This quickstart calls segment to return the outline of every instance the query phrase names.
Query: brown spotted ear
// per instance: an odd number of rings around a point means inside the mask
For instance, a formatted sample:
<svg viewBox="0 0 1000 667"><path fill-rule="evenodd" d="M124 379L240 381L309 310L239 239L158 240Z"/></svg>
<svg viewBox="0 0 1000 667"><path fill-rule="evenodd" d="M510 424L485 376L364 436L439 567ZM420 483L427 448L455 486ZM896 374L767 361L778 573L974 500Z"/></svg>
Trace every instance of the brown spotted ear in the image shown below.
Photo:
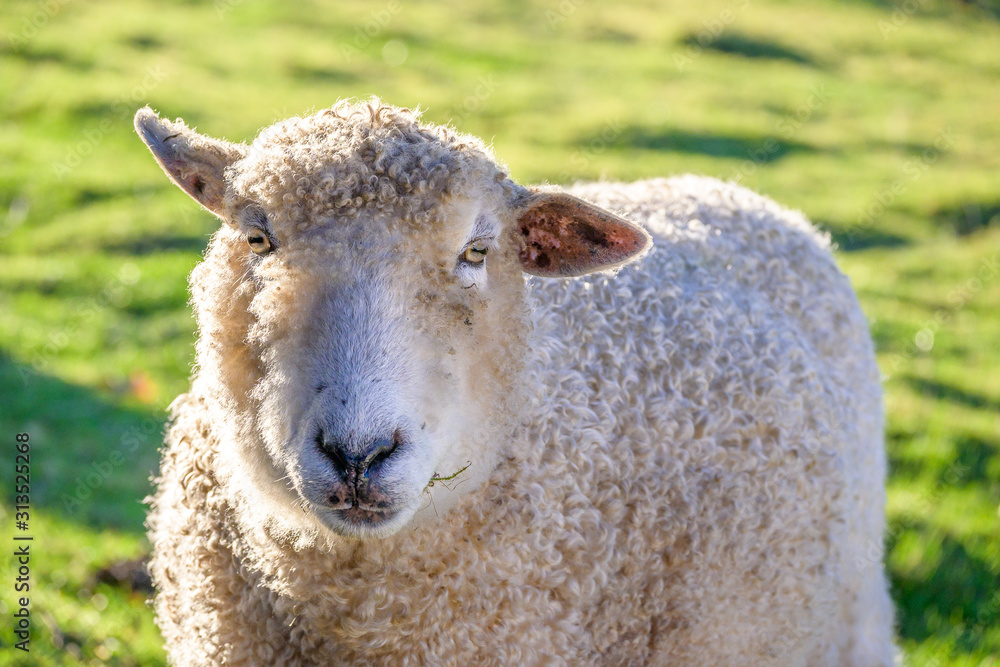
<svg viewBox="0 0 1000 667"><path fill-rule="evenodd" d="M643 255L652 245L651 236L639 226L590 203L568 194L556 192L534 192L524 203L518 221L520 234L523 242L520 258L524 272L543 277L569 277L618 268Z"/></svg>
<svg viewBox="0 0 1000 667"><path fill-rule="evenodd" d="M147 106L136 112L134 124L136 130L168 177L186 193L215 215L223 218L223 204L226 188L224 170L245 154L245 146L211 138L197 133L190 129L179 119L173 122L161 119Z"/></svg>

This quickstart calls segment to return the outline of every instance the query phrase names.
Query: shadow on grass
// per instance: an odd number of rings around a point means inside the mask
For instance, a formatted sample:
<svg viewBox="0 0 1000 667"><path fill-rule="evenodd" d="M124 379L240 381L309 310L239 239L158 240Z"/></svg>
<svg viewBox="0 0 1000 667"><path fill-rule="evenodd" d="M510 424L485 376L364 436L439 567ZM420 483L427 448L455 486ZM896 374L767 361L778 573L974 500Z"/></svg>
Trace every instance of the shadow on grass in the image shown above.
<svg viewBox="0 0 1000 667"><path fill-rule="evenodd" d="M996 489L995 483L1000 477L1000 458L998 454L1000 448L996 444L969 434L958 436L955 444L956 448L956 455L952 472L946 472L941 479L941 483L956 486L976 485L985 483L987 487Z"/></svg>
<svg viewBox="0 0 1000 667"><path fill-rule="evenodd" d="M831 231L832 239L838 250L846 252L858 251L873 248L896 248L908 245L912 242L909 238L876 229L852 230L840 230L821 220L816 220L815 223L820 227Z"/></svg>
<svg viewBox="0 0 1000 667"><path fill-rule="evenodd" d="M101 246L103 250L110 253L125 254L135 256L158 254L164 252L184 252L200 254L204 252L210 239L206 236L149 236L120 242L104 244Z"/></svg>
<svg viewBox="0 0 1000 667"><path fill-rule="evenodd" d="M142 51L146 51L161 48L165 45L163 41L154 35L145 33L139 33L127 37L123 42L136 49Z"/></svg>
<svg viewBox="0 0 1000 667"><path fill-rule="evenodd" d="M866 138L861 146L866 152L888 152L908 155L911 156L920 156L928 151L932 151L936 153L940 152L938 148L932 145L918 142L900 141L893 141L881 139Z"/></svg>
<svg viewBox="0 0 1000 667"><path fill-rule="evenodd" d="M890 552L901 539L915 537L921 549L920 562L905 572L890 568L893 596L897 605L899 634L901 638L921 642L940 635L944 625L962 629L954 643L955 648L967 654L977 654L1000 649L983 645L982 637L987 629L1000 621L1000 615L993 599L1000 575L1000 565L984 556L990 550L984 542L965 544L921 521L890 524Z"/></svg>
<svg viewBox="0 0 1000 667"><path fill-rule="evenodd" d="M969 486L995 488L1000 476L1000 445L967 432L953 434L947 437L949 448L955 452L946 464L905 453L901 455L896 452L906 452L905 445L918 437L916 433L894 429L890 426L887 432L887 448L889 475L895 482L924 483L933 478L934 488L940 491Z"/></svg>
<svg viewBox="0 0 1000 667"><path fill-rule="evenodd" d="M942 207L934 211L931 215L931 219L940 227L949 228L958 236L966 236L991 226L1000 226L1000 201L984 202L969 201L947 207Z"/></svg>
<svg viewBox="0 0 1000 667"><path fill-rule="evenodd" d="M166 414L160 410L141 410L123 407L89 389L68 383L15 361L6 352L0 351L0 403L5 407L0 416L0 427L5 435L0 446L6 461L14 461L15 445L13 434L27 432L31 437L31 498L33 507L46 509L69 520L100 528L113 528L121 532L142 533L146 509L141 500L151 491L150 478L157 468ZM6 503L13 499L13 485L5 485L2 497Z"/></svg>
<svg viewBox="0 0 1000 667"><path fill-rule="evenodd" d="M996 0L952 0L953 3L960 6L976 8L989 16L995 20L1000 20L1000 1Z"/></svg>
<svg viewBox="0 0 1000 667"><path fill-rule="evenodd" d="M93 63L76 57L65 51L38 47L34 45L17 48L11 44L0 42L0 56L13 59L19 59L32 65L52 64L76 71L88 71L92 69Z"/></svg>
<svg viewBox="0 0 1000 667"><path fill-rule="evenodd" d="M946 2L934 4L921 3L919 6L921 15L937 16L948 16L958 9L973 13L981 13L994 20L1000 20L1000 0L947 0ZM900 9L900 3L896 0L846 0L850 4L868 5L886 10L886 17L881 19L891 24L891 13Z"/></svg>
<svg viewBox="0 0 1000 667"><path fill-rule="evenodd" d="M964 469L954 465L944 464L937 460L913 453L908 447L911 442L921 439L922 435L910 430L906 430L895 427L890 423L886 432L888 476L896 484L903 483L931 489L927 493L936 495L957 485L959 472Z"/></svg>
<svg viewBox="0 0 1000 667"><path fill-rule="evenodd" d="M756 59L778 60L816 67L818 63L811 54L780 44L776 41L753 36L733 31L727 31L707 41L704 35L699 33L691 33L680 39L684 46L699 48L724 54Z"/></svg>
<svg viewBox="0 0 1000 667"><path fill-rule="evenodd" d="M653 128L633 125L625 127L609 144L630 148L698 154L714 157L751 160L761 164L777 161L789 154L798 152L812 153L818 150L811 145L765 136L728 135L704 132L695 132L670 128ZM583 149L594 148L595 142L604 142L599 131L592 136L582 137L575 142Z"/></svg>
<svg viewBox="0 0 1000 667"><path fill-rule="evenodd" d="M75 190L72 201L75 206L83 206L105 202L130 198L137 194L137 188L133 186L120 186L118 187L81 187ZM91 113L98 116L111 108L107 106L96 105L91 109L80 113Z"/></svg>
<svg viewBox="0 0 1000 667"><path fill-rule="evenodd" d="M358 81L358 76L353 73L329 67L317 67L301 64L291 64L286 69L288 75L295 80L302 80L307 82L322 83L351 84Z"/></svg>
<svg viewBox="0 0 1000 667"><path fill-rule="evenodd" d="M916 391L922 394L960 404L973 409L983 409L993 412L1000 412L1000 402L985 396L970 392L956 386L938 381L906 375L905 381Z"/></svg>

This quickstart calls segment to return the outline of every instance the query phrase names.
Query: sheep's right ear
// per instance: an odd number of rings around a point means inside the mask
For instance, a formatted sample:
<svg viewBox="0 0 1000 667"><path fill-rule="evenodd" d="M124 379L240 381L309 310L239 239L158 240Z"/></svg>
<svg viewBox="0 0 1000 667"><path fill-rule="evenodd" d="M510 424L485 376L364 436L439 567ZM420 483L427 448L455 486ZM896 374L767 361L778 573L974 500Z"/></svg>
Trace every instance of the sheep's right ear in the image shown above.
<svg viewBox="0 0 1000 667"><path fill-rule="evenodd" d="M224 173L226 168L245 155L246 147L199 134L190 129L179 119L172 122L159 118L155 112L147 106L136 112L134 123L136 130L168 177L186 193L215 215L223 217L223 206L226 187Z"/></svg>

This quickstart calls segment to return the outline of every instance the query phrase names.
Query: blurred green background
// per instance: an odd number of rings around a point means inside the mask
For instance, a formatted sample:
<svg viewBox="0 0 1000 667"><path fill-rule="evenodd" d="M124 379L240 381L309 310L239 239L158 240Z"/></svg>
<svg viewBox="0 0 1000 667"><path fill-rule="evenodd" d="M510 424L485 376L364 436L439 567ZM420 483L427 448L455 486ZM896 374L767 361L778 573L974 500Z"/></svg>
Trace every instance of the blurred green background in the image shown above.
<svg viewBox="0 0 1000 667"><path fill-rule="evenodd" d="M30 432L32 449L33 639L30 660L11 649L12 562L3 558L0 594L0 663L152 665L164 660L145 594L102 569L145 553L143 500L156 467L166 405L188 385L194 328L186 301L186 279L217 223L167 181L131 128L131 115L143 103L230 140L251 140L258 129L278 119L329 106L340 97L378 94L391 103L426 108L425 118L483 136L522 182L641 178L691 171L739 181L807 214L831 234L870 319L886 381L890 465L888 559L901 643L911 665L993 665L1000 653L1000 97L1000 4L951 0L849 1L731 0L599 3L593 0L330 3L4 0L0 12L0 446L11 480L15 433ZM11 544L13 487L2 485L3 551Z"/></svg>

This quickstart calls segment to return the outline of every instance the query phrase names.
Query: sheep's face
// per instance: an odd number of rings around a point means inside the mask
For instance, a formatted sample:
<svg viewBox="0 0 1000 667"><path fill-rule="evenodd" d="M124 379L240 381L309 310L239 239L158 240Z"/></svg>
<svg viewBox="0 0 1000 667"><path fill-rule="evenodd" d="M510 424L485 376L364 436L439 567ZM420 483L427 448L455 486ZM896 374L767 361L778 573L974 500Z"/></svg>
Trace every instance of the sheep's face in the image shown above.
<svg viewBox="0 0 1000 667"><path fill-rule="evenodd" d="M250 393L256 409L256 425L272 462L287 478L304 505L334 532L352 536L387 535L415 517L419 520L446 511L467 487L478 488L494 468L511 433L521 391L519 385L529 330L521 266L506 223L510 216L499 197L452 198L424 225L410 227L392 218L367 213L350 220L333 218L300 234L281 229L282 212L267 211L276 250L261 258L246 249L253 225L228 236L257 285L248 309L254 319L247 338L263 362L262 374Z"/></svg>
<svg viewBox="0 0 1000 667"><path fill-rule="evenodd" d="M250 148L211 140L141 110L136 127L174 182L227 222L192 280L201 333L198 357L202 375L225 412L220 457L231 478L250 479L250 486L339 535L380 538L445 512L463 496L486 482L513 437L524 398L525 365L530 358L530 318L523 275L568 276L619 266L648 248L648 235L630 223L566 195L530 192L508 181L482 144L440 128L420 126L409 112L385 107L389 113L327 113L282 124L263 132Z"/></svg>

